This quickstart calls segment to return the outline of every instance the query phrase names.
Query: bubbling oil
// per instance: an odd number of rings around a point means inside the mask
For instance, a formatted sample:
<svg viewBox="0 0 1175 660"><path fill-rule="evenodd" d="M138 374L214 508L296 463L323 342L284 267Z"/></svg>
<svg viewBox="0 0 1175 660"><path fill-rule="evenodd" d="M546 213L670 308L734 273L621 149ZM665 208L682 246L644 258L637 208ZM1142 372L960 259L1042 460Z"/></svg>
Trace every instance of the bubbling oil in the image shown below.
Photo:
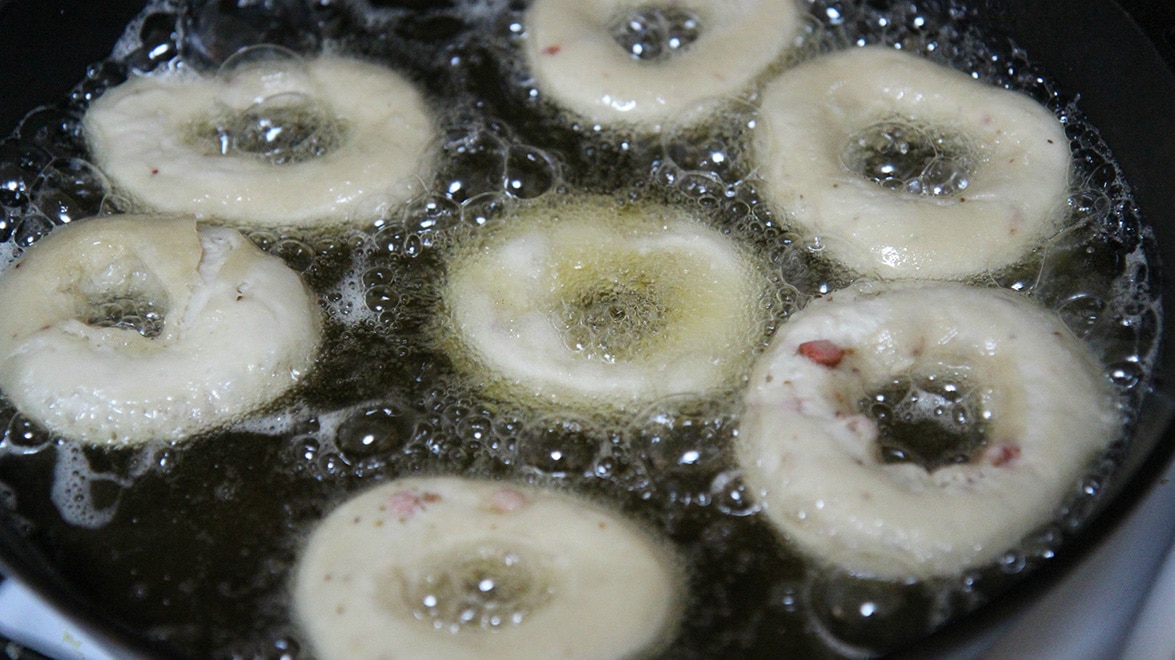
<svg viewBox="0 0 1175 660"><path fill-rule="evenodd" d="M1113 473L1126 442L1117 442L1074 488L1054 519L994 561L953 577L908 584L865 579L828 569L790 548L761 518L729 451L739 432L739 392L670 397L621 416L535 408L489 396L462 374L429 333L441 300L448 246L527 199L590 193L690 207L768 265L771 293L761 302L773 328L810 300L856 279L823 255L819 241L800 239L784 212L761 202L746 144L757 123L754 97L701 104L656 135L587 124L547 102L521 63L524 3L508 0L227 3L214 0L153 0L130 26L108 60L94 65L65 101L29 112L14 135L0 144L0 256L6 264L61 223L133 208L90 162L79 121L88 103L135 71L188 67L212 73L240 47L270 42L307 55L322 49L383 61L425 88L441 128L439 171L426 192L402 206L376 209L354 229L329 232L244 229L250 239L300 272L326 309L326 340L315 369L295 395L224 430L182 444L96 450L54 437L0 400L0 493L32 542L54 558L63 574L105 612L187 656L308 658L313 651L287 616L289 574L304 535L333 505L374 483L408 474L461 474L564 487L627 512L672 544L690 570L690 593L680 634L663 652L666 658L752 655L859 656L891 649L917 639L1002 592L1075 533ZM1014 289L1057 311L1101 359L1127 410L1137 410L1155 354L1160 318L1154 282L1153 243L1108 148L1077 106L1015 46L969 26L970 9L938 3L807 0L803 43L775 69L836 49L879 43L902 48L1035 98L1062 119L1075 156L1067 227L1018 265L974 276L973 284ZM983 441L967 379L938 375L945 383L909 383L872 393L881 415L946 416L952 434ZM155 312L123 304L101 318L132 325ZM664 45L627 37L644 54Z"/></svg>

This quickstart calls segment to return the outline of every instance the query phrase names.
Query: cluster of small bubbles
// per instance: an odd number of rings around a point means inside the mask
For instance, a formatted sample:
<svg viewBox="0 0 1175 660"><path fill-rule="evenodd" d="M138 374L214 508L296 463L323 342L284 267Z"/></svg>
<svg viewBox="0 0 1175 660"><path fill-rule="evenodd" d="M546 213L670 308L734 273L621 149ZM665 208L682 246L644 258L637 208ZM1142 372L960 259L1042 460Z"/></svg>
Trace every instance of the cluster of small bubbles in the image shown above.
<svg viewBox="0 0 1175 660"><path fill-rule="evenodd" d="M128 75L126 66L114 60L108 60L92 65L87 68L85 75L69 94L68 101L78 107L85 107L108 89L125 81Z"/></svg>
<svg viewBox="0 0 1175 660"><path fill-rule="evenodd" d="M464 630L495 630L520 624L533 612L543 607L554 596L542 568L519 553L489 546L480 546L443 559L432 568L409 580L403 596L415 617L430 624L437 629L454 633Z"/></svg>
<svg viewBox="0 0 1175 660"><path fill-rule="evenodd" d="M152 300L138 296L132 295L107 298L90 302L87 306L87 313L81 321L93 327L106 327L132 330L146 338L154 338L161 335L164 327L164 317L165 311L156 309L155 304Z"/></svg>
<svg viewBox="0 0 1175 660"><path fill-rule="evenodd" d="M841 154L841 161L849 170L855 172L889 190L938 197L955 195L964 192L969 184L970 165L967 149L953 143L952 138L909 121L891 120L871 125L850 138Z"/></svg>
<svg viewBox="0 0 1175 660"><path fill-rule="evenodd" d="M512 411L493 406L466 391L463 386L442 377L424 394L422 411L417 420L417 431L414 446L431 461L438 461L447 468L458 468L481 474L489 474L516 460L522 423Z"/></svg>
<svg viewBox="0 0 1175 660"><path fill-rule="evenodd" d="M1096 461L1085 475L1072 488L1059 508L1057 525L1064 535L1075 534L1083 528L1104 500L1099 496L1114 480L1123 460L1127 442L1120 440L1111 446L1110 450Z"/></svg>
<svg viewBox="0 0 1175 660"><path fill-rule="evenodd" d="M444 171L440 174L441 188L448 199L458 204L463 204L481 196L505 194L516 199L530 199L538 197L558 187L561 182L561 165L554 155L532 145L520 143L509 129L496 122L485 123L481 120L470 119L458 127L450 130L442 147L447 157Z"/></svg>
<svg viewBox="0 0 1175 660"><path fill-rule="evenodd" d="M718 474L710 484L710 493L714 506L724 514L739 517L747 516L757 513L761 508L758 496L750 490L742 480L741 471L733 470Z"/></svg>
<svg viewBox="0 0 1175 660"><path fill-rule="evenodd" d="M747 150L748 135L757 118L757 108L743 101L705 100L677 114L660 136L661 148L667 161L677 166L660 174L661 178L693 172L715 175L721 180L735 182L743 177L742 170L750 160Z"/></svg>
<svg viewBox="0 0 1175 660"><path fill-rule="evenodd" d="M665 474L677 471L695 472L708 469L719 463L728 444L735 434L735 419L729 401L705 399L690 396L682 396L667 400L659 400L636 417L636 438L644 457L656 474Z"/></svg>
<svg viewBox="0 0 1175 660"><path fill-rule="evenodd" d="M93 529L107 525L115 516L121 489L131 485L135 474L125 476L94 470L82 447L68 442L57 443L57 451L51 497L52 501L63 520L78 527Z"/></svg>
<svg viewBox="0 0 1175 660"><path fill-rule="evenodd" d="M969 387L965 374L945 368L939 373L917 374L912 377L900 376L868 393L858 404L859 409L878 423L878 454L883 462L912 462L930 471L949 465L970 462L985 444L986 421L989 415L985 408L981 389Z"/></svg>
<svg viewBox="0 0 1175 660"><path fill-rule="evenodd" d="M197 125L191 138L192 143L204 145L210 153L222 155L238 155L252 157L276 165L294 164L326 156L337 149L343 140L346 128L306 95L293 92L288 92L263 99L239 112L209 118L206 122Z"/></svg>
<svg viewBox="0 0 1175 660"><path fill-rule="evenodd" d="M463 211L461 204L447 197L426 196L422 198L411 200L399 217L381 222L374 238L377 248L393 256L415 258L424 254L435 245L438 233L448 228L460 225L462 221Z"/></svg>
<svg viewBox="0 0 1175 660"><path fill-rule="evenodd" d="M596 481L595 486L603 486L607 489L619 489L635 495L642 499L647 499L652 496L652 484L650 471L637 450L631 446L617 433L611 438L611 442L604 444L587 473Z"/></svg>
<svg viewBox="0 0 1175 660"><path fill-rule="evenodd" d="M609 31L612 37L621 48L635 59L643 61L665 60L684 52L701 34L704 27L696 13L684 8L647 6L633 9L614 22Z"/></svg>

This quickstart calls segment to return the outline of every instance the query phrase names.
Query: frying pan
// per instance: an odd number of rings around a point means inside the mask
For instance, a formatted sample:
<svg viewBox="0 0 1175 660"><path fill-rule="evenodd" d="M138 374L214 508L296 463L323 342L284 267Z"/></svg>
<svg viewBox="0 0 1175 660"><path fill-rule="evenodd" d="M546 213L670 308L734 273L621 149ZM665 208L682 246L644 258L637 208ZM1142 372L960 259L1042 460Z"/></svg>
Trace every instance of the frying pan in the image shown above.
<svg viewBox="0 0 1175 660"><path fill-rule="evenodd" d="M1009 36L1058 81L1063 90L1079 93L1081 107L1108 142L1134 191L1144 218L1155 228L1161 264L1175 264L1175 94L1175 79L1168 68L1175 36L1175 8L1161 1L1059 0L973 0L986 31ZM100 3L77 0L0 0L0 135L8 135L26 110L61 98L82 77L86 66L105 57L128 21L142 6L141 0L110 0ZM1003 596L909 650L912 654L940 653L960 645L1040 599L1081 558L1098 547L1155 483L1175 455L1175 434L1171 424L1175 406L1166 387L1175 365L1175 344L1165 338L1157 362L1153 393L1147 400L1122 472L1102 501L1101 509L1080 535L1060 549L1058 556ZM21 579L124 657L160 657L174 653L94 608L92 600L63 579L48 557L25 539L7 517L0 519L0 564L5 574ZM1164 282L1162 295L1165 308L1175 305L1173 284ZM1149 38L1130 19L1123 6L1143 20L1149 31ZM401 1L395 6L423 6L428 3Z"/></svg>

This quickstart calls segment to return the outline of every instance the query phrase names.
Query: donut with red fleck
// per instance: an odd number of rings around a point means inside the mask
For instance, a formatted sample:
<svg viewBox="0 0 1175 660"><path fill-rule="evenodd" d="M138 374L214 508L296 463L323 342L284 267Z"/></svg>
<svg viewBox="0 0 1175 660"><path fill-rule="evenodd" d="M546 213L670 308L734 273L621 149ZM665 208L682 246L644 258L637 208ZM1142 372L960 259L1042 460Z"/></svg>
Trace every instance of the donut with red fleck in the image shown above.
<svg viewBox="0 0 1175 660"><path fill-rule="evenodd" d="M319 658L380 658L617 658L656 651L672 635L680 616L684 582L676 556L667 547L629 521L595 505L559 493L489 481L452 477L404 478L368 491L339 506L315 529L303 551L294 581L294 612Z"/></svg>
<svg viewBox="0 0 1175 660"><path fill-rule="evenodd" d="M815 300L783 326L753 372L736 452L747 483L762 505L762 513L787 538L809 554L861 576L902 579L951 574L993 559L1050 518L1089 464L1115 437L1120 421L1107 378L1091 353L1052 313L1009 291L945 284L850 288Z"/></svg>
<svg viewBox="0 0 1175 660"><path fill-rule="evenodd" d="M862 274L891 279L960 279L1017 262L1056 231L1063 220L1070 181L1070 146L1059 118L1027 96L975 80L968 75L911 53L874 45L818 57L790 69L765 85L753 147L765 198L792 219L807 239L829 257Z"/></svg>
<svg viewBox="0 0 1175 660"><path fill-rule="evenodd" d="M187 69L166 70L135 76L102 94L89 108L82 123L95 162L113 182L116 188L138 207L165 213L187 213L243 224L276 227L309 227L371 221L363 212L380 204L402 202L422 189L421 180L431 176L433 156L430 146L437 131L423 96L408 79L381 65L330 55L305 60L289 52L247 51L228 62L217 75L199 75Z"/></svg>

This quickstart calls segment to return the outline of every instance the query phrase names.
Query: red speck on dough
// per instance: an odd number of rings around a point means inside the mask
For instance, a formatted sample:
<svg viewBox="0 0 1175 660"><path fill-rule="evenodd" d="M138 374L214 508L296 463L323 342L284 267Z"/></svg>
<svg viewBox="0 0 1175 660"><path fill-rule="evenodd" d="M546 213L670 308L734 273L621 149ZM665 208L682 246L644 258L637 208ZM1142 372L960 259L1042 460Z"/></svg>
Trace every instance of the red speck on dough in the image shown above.
<svg viewBox="0 0 1175 660"><path fill-rule="evenodd" d="M423 502L428 503L435 503L441 501L442 498L440 494L432 492L425 492L421 498Z"/></svg>
<svg viewBox="0 0 1175 660"><path fill-rule="evenodd" d="M829 367L837 367L847 352L841 348L831 341L827 340L814 340L800 344L797 353L818 364Z"/></svg>
<svg viewBox="0 0 1175 660"><path fill-rule="evenodd" d="M557 55L561 50L561 46L557 45L552 45L545 48L541 51L543 55Z"/></svg>
<svg viewBox="0 0 1175 660"><path fill-rule="evenodd" d="M503 487L490 496L489 507L492 512L500 514L508 513L516 511L526 506L529 502L529 498L521 492L515 489L507 487Z"/></svg>
<svg viewBox="0 0 1175 660"><path fill-rule="evenodd" d="M156 175L159 173L159 169L157 168L152 168L151 173L152 175Z"/></svg>
<svg viewBox="0 0 1175 660"><path fill-rule="evenodd" d="M1024 225L1025 221L1023 214L1018 210L1013 212L1009 222L1009 235L1016 235Z"/></svg>
<svg viewBox="0 0 1175 660"><path fill-rule="evenodd" d="M1007 442L1004 442L990 448L985 453L985 457L994 467L1002 467L1016 460L1021 454L1021 447Z"/></svg>
<svg viewBox="0 0 1175 660"><path fill-rule="evenodd" d="M424 510L424 501L416 492L406 489L395 492L388 498L388 504L392 512L399 518L400 522L405 522L419 512Z"/></svg>

